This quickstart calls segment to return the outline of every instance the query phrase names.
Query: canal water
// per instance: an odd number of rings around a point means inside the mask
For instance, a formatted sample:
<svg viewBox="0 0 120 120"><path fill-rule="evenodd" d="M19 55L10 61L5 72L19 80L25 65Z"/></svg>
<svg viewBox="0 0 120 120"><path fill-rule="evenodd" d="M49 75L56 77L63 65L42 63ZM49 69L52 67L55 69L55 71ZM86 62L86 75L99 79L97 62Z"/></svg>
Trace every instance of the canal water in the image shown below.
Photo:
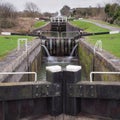
<svg viewBox="0 0 120 120"><path fill-rule="evenodd" d="M78 59L75 57L55 57L49 56L51 57L43 57L40 71L38 73L38 81L46 81L46 66L50 66L57 65L61 66L64 71L65 69L65 67L70 64L73 65L78 65Z"/></svg>
<svg viewBox="0 0 120 120"><path fill-rule="evenodd" d="M75 36L79 34L79 32L77 31L71 31L59 32L49 31L45 31L41 33L43 34L42 35L46 36L46 38L50 38L48 40L44 39L42 41L42 46L41 44L42 50L42 52L44 57L42 59L41 68L40 66L40 71L38 71L38 81L46 81L46 66L59 65L61 66L63 70L64 70L66 66L70 64L71 65L79 65L78 57L79 56L75 54L78 53L78 45L76 42L71 48L71 42L74 42L71 40L71 36L73 38ZM50 51L57 51L57 50L59 46L60 48L60 55L58 54L54 55L53 53L54 56L51 56L52 52ZM59 40L56 40L56 44L59 44L55 46L57 46L57 48L55 47L54 46L55 43L52 41L54 43L51 43L51 41L53 37L59 38L57 39ZM69 52L66 57L66 55L61 55L62 52L66 52L66 49L68 49L67 52ZM64 43L64 38L68 37L67 38L69 39L65 42L68 42L68 44ZM46 46L45 43L45 41L49 42L49 45L51 46ZM83 79L84 79L83 75L82 78ZM60 37L62 39L59 39ZM60 46L61 44L61 48Z"/></svg>

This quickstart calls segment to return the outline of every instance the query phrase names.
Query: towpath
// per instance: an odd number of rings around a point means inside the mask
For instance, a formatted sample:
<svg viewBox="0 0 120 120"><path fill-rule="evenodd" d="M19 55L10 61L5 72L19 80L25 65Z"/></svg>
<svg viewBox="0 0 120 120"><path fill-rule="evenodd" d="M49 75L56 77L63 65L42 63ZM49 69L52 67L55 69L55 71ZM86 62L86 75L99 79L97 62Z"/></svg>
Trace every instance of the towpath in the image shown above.
<svg viewBox="0 0 120 120"><path fill-rule="evenodd" d="M115 27L105 24L99 23L95 21L87 20L83 19L82 21L89 22L94 24L100 27L105 28L111 31L120 31L120 27Z"/></svg>

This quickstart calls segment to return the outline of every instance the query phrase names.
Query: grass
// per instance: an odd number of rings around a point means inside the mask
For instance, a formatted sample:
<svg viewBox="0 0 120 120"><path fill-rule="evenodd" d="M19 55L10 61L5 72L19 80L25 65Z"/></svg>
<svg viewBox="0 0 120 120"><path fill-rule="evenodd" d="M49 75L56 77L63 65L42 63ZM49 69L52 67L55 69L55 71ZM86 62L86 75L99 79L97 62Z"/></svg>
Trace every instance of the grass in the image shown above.
<svg viewBox="0 0 120 120"><path fill-rule="evenodd" d="M89 32L106 32L110 30L103 28L102 28L95 25L91 23L78 20L74 21L71 21L71 25L72 23L73 25L78 27L82 29L84 29L84 31Z"/></svg>
<svg viewBox="0 0 120 120"><path fill-rule="evenodd" d="M101 24L105 24L106 25L118 28L120 28L120 26L116 24L111 24L107 22L100 20L98 20L88 19L89 21L96 22Z"/></svg>
<svg viewBox="0 0 120 120"><path fill-rule="evenodd" d="M0 60L4 58L4 57L10 53L10 51L15 50L13 49L17 48L17 40L20 38L27 38L28 40L32 40L33 38L34 37L26 36L0 36ZM38 21L34 24L34 28L38 28L46 24L46 22L42 21Z"/></svg>
<svg viewBox="0 0 120 120"><path fill-rule="evenodd" d="M95 45L95 44L97 40L101 40L102 42L102 46L104 50L109 51L109 53L114 54L112 55L116 55L115 56L120 58L120 34L116 34L110 35L109 34L105 35L93 36L87 37L87 40L90 44Z"/></svg>
<svg viewBox="0 0 120 120"><path fill-rule="evenodd" d="M38 21L36 22L35 23L33 27L35 28L38 28L46 24L46 22L44 21Z"/></svg>
<svg viewBox="0 0 120 120"><path fill-rule="evenodd" d="M114 55L115 55L115 56L120 58L120 34L108 34L104 35L99 35L86 37L86 39L89 43L93 45L95 44L97 40L101 40L102 41L103 49ZM91 23L80 21L74 21L71 23L78 27L82 28L87 32L104 32L109 31L109 30L99 27Z"/></svg>
<svg viewBox="0 0 120 120"><path fill-rule="evenodd" d="M28 40L32 40L33 38L34 37L26 36L21 36L23 37L19 36L0 36L0 59L1 59L7 55L7 53L8 55L10 51L11 51L17 47L17 40L20 38L27 38Z"/></svg>

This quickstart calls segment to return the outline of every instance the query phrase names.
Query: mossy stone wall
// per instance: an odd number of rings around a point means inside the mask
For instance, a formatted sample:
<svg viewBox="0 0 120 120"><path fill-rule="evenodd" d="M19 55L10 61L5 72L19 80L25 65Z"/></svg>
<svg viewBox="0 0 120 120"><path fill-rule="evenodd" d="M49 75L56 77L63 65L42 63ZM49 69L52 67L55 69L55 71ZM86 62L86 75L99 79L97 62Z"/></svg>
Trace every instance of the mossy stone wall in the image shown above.
<svg viewBox="0 0 120 120"><path fill-rule="evenodd" d="M119 72L120 70L120 59L119 59L114 56L110 54L105 51L100 52L98 51L97 50L94 55L94 51L94 46L92 46L87 42L83 39L81 39L79 43L79 49L78 47L79 55L79 63L81 64L82 68L82 75L83 75L85 80L90 80L90 72L94 71L107 72ZM93 80L96 81L120 81L120 75L115 75L117 74L112 75L108 74L100 74L102 75L95 74L97 75L93 75Z"/></svg>

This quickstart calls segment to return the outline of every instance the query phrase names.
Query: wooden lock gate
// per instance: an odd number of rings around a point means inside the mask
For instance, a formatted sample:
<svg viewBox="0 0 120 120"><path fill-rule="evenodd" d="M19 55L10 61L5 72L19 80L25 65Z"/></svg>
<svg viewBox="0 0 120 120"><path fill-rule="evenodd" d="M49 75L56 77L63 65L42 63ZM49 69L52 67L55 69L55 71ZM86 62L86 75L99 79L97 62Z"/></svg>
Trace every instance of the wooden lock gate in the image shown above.
<svg viewBox="0 0 120 120"><path fill-rule="evenodd" d="M79 115L79 113L83 113L92 115L103 116L101 117L105 119L103 120L111 119L116 120L120 119L120 83L110 82L94 82L90 83L89 81L83 82L85 81L81 81L81 71L79 70L75 72L71 71L61 70L63 71L55 72L47 71L47 78L45 82L40 81L34 82L30 82L8 83L1 83L0 86L0 120L18 120L25 117L39 115L39 116L43 116L48 114L54 116L61 115L59 114L64 114L74 116Z"/></svg>
<svg viewBox="0 0 120 120"><path fill-rule="evenodd" d="M53 37L55 38L49 38L46 40L45 40L44 44L48 50L51 56L70 56L70 54L74 47L75 47L76 43L75 39L67 38L59 38ZM76 53L76 51L74 54L75 57Z"/></svg>

